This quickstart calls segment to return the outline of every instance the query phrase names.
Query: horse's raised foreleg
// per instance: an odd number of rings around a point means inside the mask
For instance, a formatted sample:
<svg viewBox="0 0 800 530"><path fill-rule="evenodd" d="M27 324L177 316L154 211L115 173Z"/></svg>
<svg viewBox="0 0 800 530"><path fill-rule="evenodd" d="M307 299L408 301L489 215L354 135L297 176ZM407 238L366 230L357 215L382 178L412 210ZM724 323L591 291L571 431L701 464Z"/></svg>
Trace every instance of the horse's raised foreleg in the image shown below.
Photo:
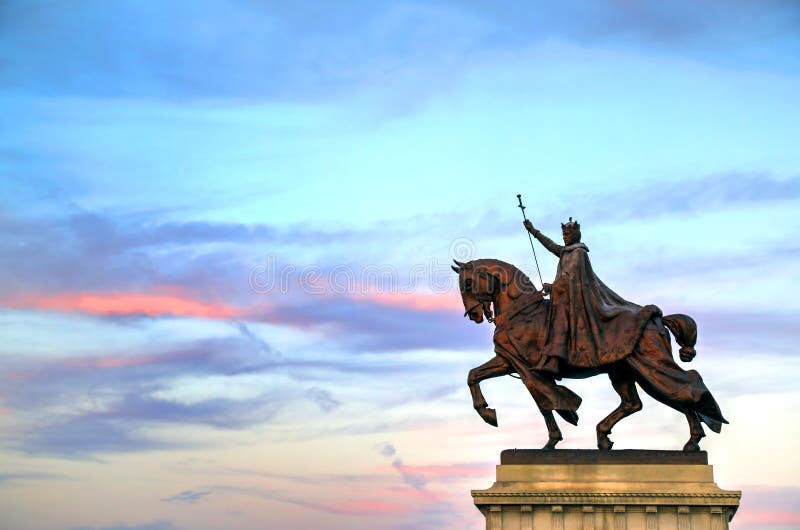
<svg viewBox="0 0 800 530"><path fill-rule="evenodd" d="M634 380L625 372L620 369L609 371L609 377L613 387L620 397L621 401L620 405L599 423L596 428L598 448L602 450L610 450L614 444L608 437L614 425L624 418L642 409L642 404L637 392Z"/></svg>
<svg viewBox="0 0 800 530"><path fill-rule="evenodd" d="M498 424L495 410L489 407L481 391L480 382L484 380L509 374L513 371L509 363L499 356L495 356L494 358L483 364L470 370L468 376L468 384L472 396L474 408L485 422L496 427Z"/></svg>
<svg viewBox="0 0 800 530"><path fill-rule="evenodd" d="M690 452L700 451L699 442L705 435L702 425L697 415L693 410L690 410L685 413L690 429L690 438L684 446L682 451L692 451Z"/></svg>

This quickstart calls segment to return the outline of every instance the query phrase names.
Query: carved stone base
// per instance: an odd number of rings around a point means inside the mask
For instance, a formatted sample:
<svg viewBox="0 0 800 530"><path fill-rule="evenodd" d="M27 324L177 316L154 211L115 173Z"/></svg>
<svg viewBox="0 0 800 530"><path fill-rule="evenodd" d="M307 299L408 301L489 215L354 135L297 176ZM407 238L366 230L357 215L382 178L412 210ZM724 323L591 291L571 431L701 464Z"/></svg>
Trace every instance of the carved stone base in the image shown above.
<svg viewBox="0 0 800 530"><path fill-rule="evenodd" d="M578 450L506 450L501 453L501 463L497 468L496 483L489 489L471 491L475 504L485 517L488 530L726 530L739 505L741 492L721 490L713 481L713 467L708 465L706 452L652 451L635 450L613 451Z"/></svg>

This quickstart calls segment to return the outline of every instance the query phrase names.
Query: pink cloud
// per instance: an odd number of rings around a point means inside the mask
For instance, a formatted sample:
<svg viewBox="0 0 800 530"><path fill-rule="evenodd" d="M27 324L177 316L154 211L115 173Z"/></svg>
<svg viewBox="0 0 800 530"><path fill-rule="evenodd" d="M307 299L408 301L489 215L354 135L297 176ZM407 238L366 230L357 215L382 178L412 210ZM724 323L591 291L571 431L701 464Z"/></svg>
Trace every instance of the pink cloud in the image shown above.
<svg viewBox="0 0 800 530"><path fill-rule="evenodd" d="M402 513L408 511L409 507L403 504L377 500L349 500L335 503L317 503L319 502L303 503L308 507L328 512L340 514L355 515L392 514Z"/></svg>
<svg viewBox="0 0 800 530"><path fill-rule="evenodd" d="M400 307L420 311L433 311L450 310L459 311L462 306L460 297L451 292L443 293L427 293L423 292L411 293L381 293L369 292L350 297L356 301L362 301L396 307Z"/></svg>
<svg viewBox="0 0 800 530"><path fill-rule="evenodd" d="M754 510L748 509L746 510L740 510L735 517L733 521L737 528L744 526L750 526L754 528L762 528L766 526L781 526L800 527L800 512L788 511Z"/></svg>
<svg viewBox="0 0 800 530"><path fill-rule="evenodd" d="M410 472L421 474L429 478L443 480L450 479L473 478L477 477L482 478L490 475L494 470L494 464L475 463L473 464L439 465L425 465L421 466L403 465L404 469Z"/></svg>
<svg viewBox="0 0 800 530"><path fill-rule="evenodd" d="M134 356L130 357L106 357L70 360L66 364L69 366L77 368L87 368L108 369L132 367L139 366L143 366L157 362L157 358L153 356Z"/></svg>
<svg viewBox="0 0 800 530"><path fill-rule="evenodd" d="M151 316L169 315L208 318L230 318L242 313L240 309L225 304L204 302L178 294L116 293L67 293L52 295L29 295L12 300L0 300L0 305L17 308L42 309L103 315L124 315L143 314Z"/></svg>

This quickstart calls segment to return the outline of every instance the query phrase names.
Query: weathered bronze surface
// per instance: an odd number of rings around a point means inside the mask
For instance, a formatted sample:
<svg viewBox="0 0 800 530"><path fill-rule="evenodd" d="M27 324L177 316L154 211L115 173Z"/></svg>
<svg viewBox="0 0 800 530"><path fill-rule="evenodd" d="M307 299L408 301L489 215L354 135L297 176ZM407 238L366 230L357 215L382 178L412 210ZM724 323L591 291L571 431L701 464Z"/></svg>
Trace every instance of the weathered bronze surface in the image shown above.
<svg viewBox="0 0 800 530"><path fill-rule="evenodd" d="M705 436L701 421L718 433L725 421L715 400L696 371L684 371L673 359L668 329L680 346L680 359L688 363L695 356L696 324L690 316L679 314L663 316L655 305L642 306L626 301L600 281L592 270L587 247L581 241L580 225L571 219L562 226L564 245L558 245L525 221L526 228L547 249L560 259L554 284L545 284L539 292L526 275L512 265L496 259L479 259L464 263L456 261L465 316L480 324L485 318L496 325L494 336L495 358L470 371L468 381L476 411L490 425L497 426L496 411L488 407L478 384L485 379L517 373L530 393L544 417L549 433L546 449L551 449L563 438L552 411L576 425L581 397L555 381L564 378L584 378L606 373L622 403L597 425L597 444L600 449L610 449L613 444L608 436L616 422L642 408L635 383L652 397L685 415L690 429L690 438L683 447L683 451L699 451L699 440Z"/></svg>

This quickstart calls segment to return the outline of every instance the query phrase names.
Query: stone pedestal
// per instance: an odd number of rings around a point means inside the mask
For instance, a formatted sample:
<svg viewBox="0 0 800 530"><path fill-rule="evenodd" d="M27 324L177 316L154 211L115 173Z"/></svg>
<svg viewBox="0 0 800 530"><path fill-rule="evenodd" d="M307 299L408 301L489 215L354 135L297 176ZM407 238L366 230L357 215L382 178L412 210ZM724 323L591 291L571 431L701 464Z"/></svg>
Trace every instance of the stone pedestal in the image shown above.
<svg viewBox="0 0 800 530"><path fill-rule="evenodd" d="M741 492L722 490L714 483L712 466L708 465L706 452L698 452L626 450L613 451L579 450L507 450L502 452L495 483L490 489L471 491L475 504L485 517L487 530L725 530L738 508Z"/></svg>

